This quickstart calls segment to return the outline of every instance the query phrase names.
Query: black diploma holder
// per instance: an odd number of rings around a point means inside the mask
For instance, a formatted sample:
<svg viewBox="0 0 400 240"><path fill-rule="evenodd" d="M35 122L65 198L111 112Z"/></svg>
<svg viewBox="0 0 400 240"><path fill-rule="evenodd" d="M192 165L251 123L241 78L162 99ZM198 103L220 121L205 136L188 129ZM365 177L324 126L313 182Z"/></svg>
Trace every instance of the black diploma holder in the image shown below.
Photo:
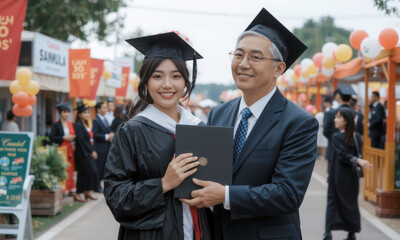
<svg viewBox="0 0 400 240"><path fill-rule="evenodd" d="M200 189L201 187L193 183L192 179L196 178L200 180L217 182L223 185L232 185L232 170L233 148L233 128L229 127L204 126L194 125L176 125L176 135L175 152L177 156L183 153L193 153L193 156L197 156L200 163L197 167L198 170L192 175L186 178L179 186L174 189L174 198L180 198L191 199L191 193L193 190Z"/></svg>

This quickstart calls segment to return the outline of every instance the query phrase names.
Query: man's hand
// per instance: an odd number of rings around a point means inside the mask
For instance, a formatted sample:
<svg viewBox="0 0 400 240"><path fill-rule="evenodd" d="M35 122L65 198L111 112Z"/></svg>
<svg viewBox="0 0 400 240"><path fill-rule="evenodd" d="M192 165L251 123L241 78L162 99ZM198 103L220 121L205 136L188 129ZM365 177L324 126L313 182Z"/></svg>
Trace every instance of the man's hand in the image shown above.
<svg viewBox="0 0 400 240"><path fill-rule="evenodd" d="M209 207L223 203L225 199L225 186L215 182L198 180L199 179L193 179L193 182L197 185L203 187L202 189L192 191L191 195L192 199L181 199L179 200L191 206L198 207L196 208Z"/></svg>

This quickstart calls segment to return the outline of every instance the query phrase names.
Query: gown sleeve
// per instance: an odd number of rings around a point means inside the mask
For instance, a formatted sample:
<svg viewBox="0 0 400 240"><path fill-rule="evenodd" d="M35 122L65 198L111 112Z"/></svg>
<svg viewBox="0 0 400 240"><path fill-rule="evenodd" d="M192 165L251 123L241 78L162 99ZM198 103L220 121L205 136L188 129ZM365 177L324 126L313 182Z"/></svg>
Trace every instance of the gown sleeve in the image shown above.
<svg viewBox="0 0 400 240"><path fill-rule="evenodd" d="M81 149L84 156L87 157L91 155L94 150L93 146L90 143L90 139L85 139L85 132L87 132L87 131L84 126L80 123L77 123L75 127L76 137L75 141L78 143Z"/></svg>
<svg viewBox="0 0 400 240"><path fill-rule="evenodd" d="M104 190L105 199L116 220L124 227L133 230L149 230L163 227L166 211L166 206L162 187L161 178L155 178L138 181L139 175L137 166L145 164L136 157L140 154L133 139L133 130L128 128L125 122L118 130L110 147L110 151L107 158L105 171Z"/></svg>
<svg viewBox="0 0 400 240"><path fill-rule="evenodd" d="M50 135L50 140L54 143L58 144L59 146L63 141L63 133L59 131L59 122L55 122L57 123L53 123L51 128ZM61 126L62 128L62 125Z"/></svg>
<svg viewBox="0 0 400 240"><path fill-rule="evenodd" d="M332 141L334 146L334 150L336 153L340 162L344 164L351 165L352 163L351 161L353 157L357 157L350 153L349 153L347 149L345 144L345 140L341 134L342 133L335 133L332 138L333 138Z"/></svg>

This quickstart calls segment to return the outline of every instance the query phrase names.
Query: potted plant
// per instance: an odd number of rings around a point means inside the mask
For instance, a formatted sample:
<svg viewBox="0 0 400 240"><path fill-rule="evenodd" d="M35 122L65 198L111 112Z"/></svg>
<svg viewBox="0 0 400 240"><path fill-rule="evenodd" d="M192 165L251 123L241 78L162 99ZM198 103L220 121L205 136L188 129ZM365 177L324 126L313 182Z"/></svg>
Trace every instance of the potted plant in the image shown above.
<svg viewBox="0 0 400 240"><path fill-rule="evenodd" d="M32 188L30 200L32 212L33 215L48 215L53 216L62 211L62 203L63 197L62 190L60 186L60 183L67 178L66 170L68 166L68 162L64 160L63 156L57 149L57 144L42 146L43 141L47 140L47 137L38 136L36 140L34 141L31 162L30 174L35 176L35 179Z"/></svg>

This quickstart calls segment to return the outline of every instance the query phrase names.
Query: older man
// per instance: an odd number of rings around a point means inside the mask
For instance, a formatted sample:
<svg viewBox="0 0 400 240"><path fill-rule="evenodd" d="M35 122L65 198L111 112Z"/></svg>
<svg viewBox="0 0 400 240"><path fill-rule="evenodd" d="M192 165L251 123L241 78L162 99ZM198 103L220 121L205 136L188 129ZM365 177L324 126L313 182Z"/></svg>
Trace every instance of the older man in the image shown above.
<svg viewBox="0 0 400 240"><path fill-rule="evenodd" d="M318 122L314 117L284 97L276 87L276 79L305 51L306 46L299 40L266 10L262 9L243 34L239 36L235 50L231 52L232 60L231 67L233 77L237 86L243 92L243 96L214 108L209 115L208 124L216 126L230 126L235 128L232 186L224 186L210 181L192 180L203 188L192 192L192 199L183 201L198 207L215 205L214 212L216 223L216 239L301 239L299 209L307 189L311 176L317 154L317 140Z"/></svg>

